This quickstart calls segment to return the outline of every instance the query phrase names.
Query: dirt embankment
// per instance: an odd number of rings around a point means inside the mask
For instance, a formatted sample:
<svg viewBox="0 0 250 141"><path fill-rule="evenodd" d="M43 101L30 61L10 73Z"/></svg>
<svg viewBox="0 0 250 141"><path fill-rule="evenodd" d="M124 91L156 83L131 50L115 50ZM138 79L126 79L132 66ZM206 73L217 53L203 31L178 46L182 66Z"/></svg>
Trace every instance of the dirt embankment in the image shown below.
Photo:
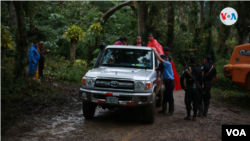
<svg viewBox="0 0 250 141"><path fill-rule="evenodd" d="M97 108L94 120L85 120L82 115L81 101L77 99L77 92L71 92L67 97L72 100L66 101L70 104L60 106L50 107L49 110L44 109L42 113L25 116L22 116L16 124L8 127L2 137L2 140L120 140L158 140L217 140L221 140L221 125L226 124L250 124L250 111L230 106L226 106L212 100L210 108L207 117L197 118L197 121L187 121L182 119L186 116L186 112L184 102L184 91L174 92L175 106L175 111L173 116L166 116L156 113L156 119L154 124L146 124L142 122L142 112L139 110L118 109L112 110L104 110L99 107ZM161 108L156 109L160 110Z"/></svg>

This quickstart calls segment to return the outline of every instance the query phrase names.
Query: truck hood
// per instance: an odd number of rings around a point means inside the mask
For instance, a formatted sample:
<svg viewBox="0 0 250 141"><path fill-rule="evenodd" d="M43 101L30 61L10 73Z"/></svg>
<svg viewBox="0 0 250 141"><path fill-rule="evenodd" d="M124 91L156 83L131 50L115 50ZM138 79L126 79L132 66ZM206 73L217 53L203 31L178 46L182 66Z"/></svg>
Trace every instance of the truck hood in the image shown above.
<svg viewBox="0 0 250 141"><path fill-rule="evenodd" d="M93 69L88 71L85 76L88 77L108 78L120 78L125 79L142 80L149 80L149 75L153 73L153 72L154 71L150 70L143 69L131 68L111 67L113 68L108 67L110 68L99 68Z"/></svg>

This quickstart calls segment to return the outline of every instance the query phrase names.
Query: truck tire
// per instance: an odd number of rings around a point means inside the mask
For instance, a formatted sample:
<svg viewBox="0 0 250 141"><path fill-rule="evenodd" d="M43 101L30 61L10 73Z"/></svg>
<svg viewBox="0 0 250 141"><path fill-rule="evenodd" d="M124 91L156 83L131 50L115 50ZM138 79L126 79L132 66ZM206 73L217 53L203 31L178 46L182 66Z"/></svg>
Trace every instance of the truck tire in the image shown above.
<svg viewBox="0 0 250 141"><path fill-rule="evenodd" d="M162 87L159 91L157 96L158 98L156 101L156 107L161 107L162 106L163 98L163 93L164 91Z"/></svg>
<svg viewBox="0 0 250 141"><path fill-rule="evenodd" d="M143 114L144 122L151 124L154 123L155 119L155 112L156 108L155 99L155 95L154 93L153 99L151 104L146 106L143 110Z"/></svg>
<svg viewBox="0 0 250 141"><path fill-rule="evenodd" d="M83 111L83 115L85 118L86 119L92 119L94 116L95 110L97 106L96 104L84 101L82 103L83 108L82 106Z"/></svg>

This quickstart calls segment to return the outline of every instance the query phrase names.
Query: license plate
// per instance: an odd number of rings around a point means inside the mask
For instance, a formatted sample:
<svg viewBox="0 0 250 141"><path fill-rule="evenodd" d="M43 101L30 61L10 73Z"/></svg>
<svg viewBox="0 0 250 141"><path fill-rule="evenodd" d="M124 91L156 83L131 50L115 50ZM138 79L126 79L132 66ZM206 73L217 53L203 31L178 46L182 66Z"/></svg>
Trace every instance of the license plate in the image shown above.
<svg viewBox="0 0 250 141"><path fill-rule="evenodd" d="M107 97L106 98L106 103L111 103L118 104L118 98L116 97L109 96Z"/></svg>

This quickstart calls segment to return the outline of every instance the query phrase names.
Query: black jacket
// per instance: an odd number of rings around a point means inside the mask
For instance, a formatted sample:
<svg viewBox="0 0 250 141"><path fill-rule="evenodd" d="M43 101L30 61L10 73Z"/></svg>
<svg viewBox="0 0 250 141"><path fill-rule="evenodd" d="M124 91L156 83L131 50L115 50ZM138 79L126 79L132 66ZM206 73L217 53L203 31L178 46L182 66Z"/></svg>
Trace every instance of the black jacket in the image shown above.
<svg viewBox="0 0 250 141"><path fill-rule="evenodd" d="M186 72L187 69L189 69L189 67L186 67L181 76L180 81L182 89L187 88L193 88L193 84L195 83L194 80L190 80L191 78ZM191 73L199 83L202 87L202 74L201 69L197 67L194 65L190 66L191 68ZM186 87L184 84L184 78L186 78Z"/></svg>
<svg viewBox="0 0 250 141"><path fill-rule="evenodd" d="M203 64L201 68L201 69L204 73L204 75L203 82L207 83L205 82L211 82L216 74L217 74L216 68L214 66L213 69L210 71L210 70L212 66L212 64L208 62L204 64ZM209 72L209 71L211 72L207 75L205 75Z"/></svg>

